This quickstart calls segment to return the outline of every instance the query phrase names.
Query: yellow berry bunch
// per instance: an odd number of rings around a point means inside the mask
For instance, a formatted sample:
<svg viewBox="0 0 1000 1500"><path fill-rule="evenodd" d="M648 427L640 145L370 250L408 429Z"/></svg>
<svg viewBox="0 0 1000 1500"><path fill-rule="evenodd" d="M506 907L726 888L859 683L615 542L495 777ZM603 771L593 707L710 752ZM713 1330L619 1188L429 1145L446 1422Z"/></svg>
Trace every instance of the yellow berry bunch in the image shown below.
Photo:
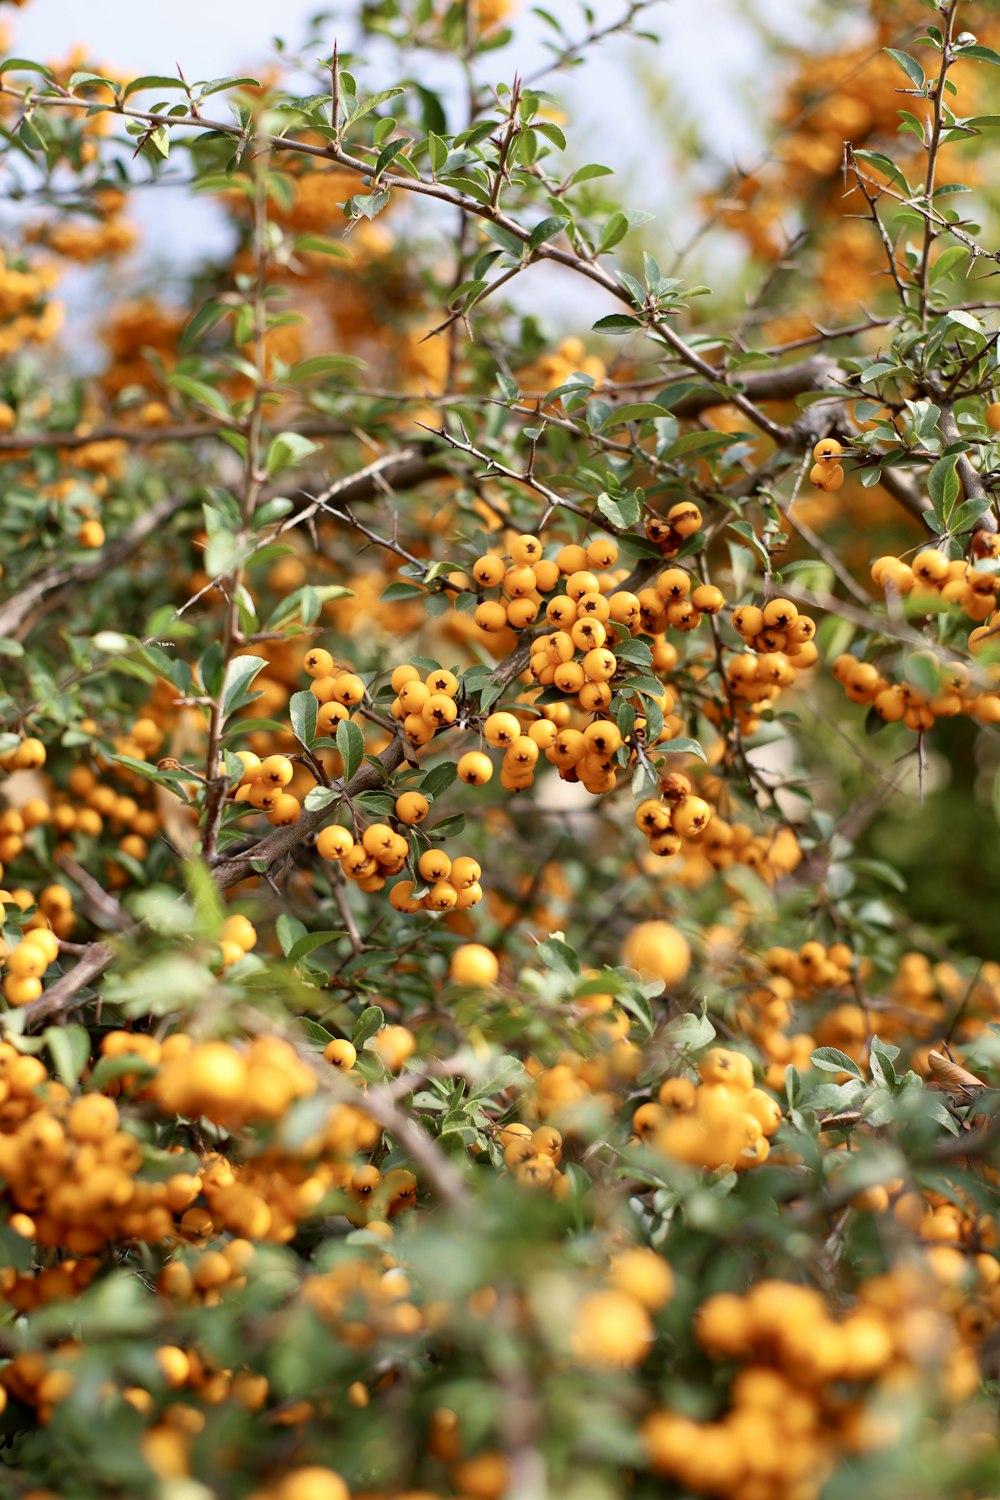
<svg viewBox="0 0 1000 1500"><path fill-rule="evenodd" d="M913 681L891 682L874 662L860 660L850 653L843 653L833 662L832 673L851 702L870 705L876 716L887 723L902 722L906 728L918 732L929 730L938 718L950 718L962 715L974 717L979 723L992 724L1000 722L1000 670L993 664L984 668L988 686L982 687L973 681L968 667L962 662L940 662L923 652L910 660L926 661L936 682L935 688L917 686Z"/></svg>
<svg viewBox="0 0 1000 1500"><path fill-rule="evenodd" d="M678 502L671 506L664 517L656 516L647 523L645 529L647 538L655 545L665 558L676 556L686 541L700 531L703 522L702 513L694 501Z"/></svg>
<svg viewBox="0 0 1000 1500"><path fill-rule="evenodd" d="M0 753L0 769L6 771L37 770L46 764L47 753L44 744L35 737L23 737L12 747Z"/></svg>
<svg viewBox="0 0 1000 1500"><path fill-rule="evenodd" d="M728 1410L716 1421L699 1422L670 1409L654 1410L642 1424L642 1437L653 1471L698 1494L768 1500L816 1499L838 1455L865 1452L893 1436L894 1421L869 1414L871 1388L914 1357L894 1316L914 1289L902 1274L897 1278L875 1278L862 1291L881 1292L838 1314L814 1288L779 1280L761 1280L745 1294L718 1293L700 1304L695 1321L696 1338L711 1357L739 1364L730 1386ZM967 1362L958 1345L950 1351L959 1384ZM922 1286L921 1313L934 1297Z"/></svg>
<svg viewBox="0 0 1000 1500"><path fill-rule="evenodd" d="M870 975L872 966L869 960L858 961L847 943L839 942L827 946L812 938L802 944L797 950L776 946L768 949L764 956L764 963L771 974L782 976L791 983L797 996L808 998L811 993L818 990L835 990L850 985L854 977L864 978Z"/></svg>
<svg viewBox="0 0 1000 1500"><path fill-rule="evenodd" d="M978 529L972 539L973 560L950 558L937 547L922 548L909 563L894 555L881 555L871 566L871 580L883 591L902 597L910 596L915 610L936 611L944 605L958 605L969 619L981 624L989 619L996 608L1000 577L996 573L975 567L976 559L992 561L1000 555L1000 535Z"/></svg>
<svg viewBox="0 0 1000 1500"><path fill-rule="evenodd" d="M389 901L395 910L408 914L423 910L436 912L465 911L482 901L481 868L479 862L470 856L451 857L442 849L428 846L415 859L415 879L397 881L390 890ZM384 889L388 879L401 873L410 857L410 844L406 838L386 823L375 822L368 825L357 841L348 829L339 824L328 825L317 835L317 851L322 858L338 863L343 872L367 893ZM415 807L427 801L418 793L405 793L396 801L404 803L403 813L412 814Z"/></svg>
<svg viewBox="0 0 1000 1500"><path fill-rule="evenodd" d="M416 746L427 744L437 732L454 724L458 717L458 705L456 701L459 689L458 677L450 670L437 668L422 677L419 669L407 662L399 666L392 672L391 685L396 696L392 701L390 712L395 719L400 720L407 738Z"/></svg>
<svg viewBox="0 0 1000 1500"><path fill-rule="evenodd" d="M816 443L813 450L814 464L810 472L810 481L816 488L826 492L833 492L840 489L844 482L845 475L840 460L844 450L842 444L835 438L825 438Z"/></svg>
<svg viewBox="0 0 1000 1500"><path fill-rule="evenodd" d="M705 799L694 794L690 779L681 773L672 773L660 779L661 798L646 798L637 806L634 816L635 825L647 838L650 850L654 855L671 856L680 853L685 840L698 843L713 818L713 808Z"/></svg>
<svg viewBox="0 0 1000 1500"><path fill-rule="evenodd" d="M522 631L537 620L545 595L553 593L562 578L569 578L591 566L610 567L617 559L617 546L611 539L597 539L586 549L576 545L565 546L555 559L545 559L543 542L536 535L522 534L513 539L506 557L493 553L482 554L473 564L472 575L479 590L499 595L499 597L481 599L474 612L475 623L490 634L508 627ZM595 591L600 587L594 579Z"/></svg>
<svg viewBox="0 0 1000 1500"><path fill-rule="evenodd" d="M612 1255L603 1287L586 1293L576 1306L571 1343L573 1357L582 1367L601 1370L629 1368L641 1362L652 1349L655 1333L653 1316L672 1302L675 1288L674 1274L668 1262L654 1250L639 1246L621 1248Z"/></svg>
<svg viewBox="0 0 1000 1500"><path fill-rule="evenodd" d="M722 1048L712 1048L699 1063L699 1083L685 1077L665 1079L655 1100L638 1106L631 1117L635 1141L647 1144L652 1150L684 1164L714 1170L724 1166L740 1171L764 1162L770 1153L770 1141L781 1121L781 1108L771 1096L754 1085L753 1064L747 1055Z"/></svg>
<svg viewBox="0 0 1000 1500"><path fill-rule="evenodd" d="M547 1125L540 1126L533 1130L528 1125L512 1122L502 1127L499 1133L499 1141L503 1148L504 1163L516 1181L523 1186L545 1190L559 1200L566 1198L572 1191L571 1180L557 1169L562 1159L563 1137L559 1130Z"/></svg>
<svg viewBox="0 0 1000 1500"><path fill-rule="evenodd" d="M800 614L794 601L777 596L760 606L750 604L741 606L734 610L732 620L733 626L753 651L764 655L781 654L801 668L813 665L818 659L818 652L814 642L816 627L814 619L810 615Z"/></svg>

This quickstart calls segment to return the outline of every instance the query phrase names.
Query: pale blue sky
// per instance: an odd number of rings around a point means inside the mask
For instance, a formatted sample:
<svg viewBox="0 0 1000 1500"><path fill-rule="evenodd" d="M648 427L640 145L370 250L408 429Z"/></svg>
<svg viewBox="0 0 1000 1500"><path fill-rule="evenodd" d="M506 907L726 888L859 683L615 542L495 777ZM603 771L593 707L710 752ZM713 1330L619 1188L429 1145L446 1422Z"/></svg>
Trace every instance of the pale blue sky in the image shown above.
<svg viewBox="0 0 1000 1500"><path fill-rule="evenodd" d="M599 160L623 174L622 200L658 213L657 230L668 245L678 206L690 192L689 184L676 182L673 164L662 147L663 121L653 128L654 149L643 144L643 123L651 95L668 98L681 118L696 113L709 116L713 151L721 160L752 159L759 144L760 83L770 70L758 38L742 17L742 0L665 0L643 15L642 25L662 38L657 48L616 38L593 50L586 65L556 76L548 86L567 104L571 156L574 161ZM309 0L174 0L157 5L131 0L34 0L23 10L3 12L13 29L15 54L39 58L64 57L76 43L87 43L93 58L121 73L171 72L178 62L189 79L254 71L272 57L276 26L292 49L305 37L309 19L322 9L332 17L320 32L330 47L335 36L350 45L359 0L322 4ZM131 211L142 227L145 255L152 254L165 273L228 243L225 221L213 205L192 198L181 187L138 194ZM528 75L548 58L541 40L552 33L530 13L530 0L521 0L514 19L515 43L482 60L482 76L488 83L510 78L515 68ZM754 14L768 18L789 42L809 35L808 7L783 0L751 0ZM575 0L547 0L573 37L584 31ZM455 74L447 59L428 60L428 83L445 86ZM592 0L601 25L622 14L626 0ZM538 276L528 294L529 304L543 306L549 291ZM63 285L63 294L77 301L73 286ZM143 262L133 257L133 275Z"/></svg>

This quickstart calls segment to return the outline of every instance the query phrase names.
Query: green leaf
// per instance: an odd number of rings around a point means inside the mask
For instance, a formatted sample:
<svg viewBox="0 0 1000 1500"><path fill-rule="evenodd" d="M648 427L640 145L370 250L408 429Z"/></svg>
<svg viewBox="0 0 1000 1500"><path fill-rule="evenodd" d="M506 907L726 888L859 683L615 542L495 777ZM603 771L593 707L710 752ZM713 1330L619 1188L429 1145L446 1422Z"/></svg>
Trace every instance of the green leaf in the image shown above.
<svg viewBox="0 0 1000 1500"><path fill-rule="evenodd" d="M303 1016L299 1018L299 1023L310 1041L320 1048L324 1048L330 1041L334 1040L334 1035L317 1022L308 1017Z"/></svg>
<svg viewBox="0 0 1000 1500"><path fill-rule="evenodd" d="M644 326L640 319L624 314L611 314L598 319L592 326L592 331L614 334L623 334L631 332Z"/></svg>
<svg viewBox="0 0 1000 1500"><path fill-rule="evenodd" d="M642 510L641 504L636 494L626 494L618 499L614 499L603 491L598 498L598 510L617 530L627 530L636 524L640 518Z"/></svg>
<svg viewBox="0 0 1000 1500"><path fill-rule="evenodd" d="M286 955L290 961L294 962L309 955L316 950L333 942L346 935L345 930L341 929L309 933L298 939L289 950Z"/></svg>
<svg viewBox="0 0 1000 1500"><path fill-rule="evenodd" d="M569 180L569 186L575 186L592 179L608 175L613 175L613 169L598 163L585 164L574 172Z"/></svg>
<svg viewBox="0 0 1000 1500"><path fill-rule="evenodd" d="M566 150L567 142L565 134L559 126L551 122L533 122L530 129L544 136L561 150Z"/></svg>
<svg viewBox="0 0 1000 1500"><path fill-rule="evenodd" d="M382 600L387 602L411 599L419 597L426 597L428 591L420 584L395 581L387 586L380 596Z"/></svg>
<svg viewBox="0 0 1000 1500"><path fill-rule="evenodd" d="M330 374L343 374L359 367L364 363L354 356L339 354L328 354L313 357L295 364L289 369L286 378L289 382L297 383L321 377Z"/></svg>
<svg viewBox="0 0 1000 1500"><path fill-rule="evenodd" d="M864 1076L856 1063L847 1054L832 1046L824 1046L813 1051L811 1055L812 1064L823 1071L834 1072L845 1072L864 1083Z"/></svg>
<svg viewBox="0 0 1000 1500"><path fill-rule="evenodd" d="M338 789L315 786L306 794L303 804L305 811L311 812L320 810L339 800L342 794Z"/></svg>
<svg viewBox="0 0 1000 1500"><path fill-rule="evenodd" d="M191 348L203 334L228 315L231 309L213 299L204 303L189 321L181 335L180 344L183 349Z"/></svg>
<svg viewBox="0 0 1000 1500"><path fill-rule="evenodd" d="M385 1014L379 1006L370 1006L365 1009L358 1018L352 1031L350 1040L359 1051L366 1041L370 1040L385 1024Z"/></svg>
<svg viewBox="0 0 1000 1500"><path fill-rule="evenodd" d="M947 247L937 258L930 269L930 281L935 285L947 277L960 265L968 261L970 253L963 245Z"/></svg>
<svg viewBox="0 0 1000 1500"><path fill-rule="evenodd" d="M429 156L432 170L435 174L444 166L449 154L449 149L446 142L433 132L429 132L428 139Z"/></svg>
<svg viewBox="0 0 1000 1500"><path fill-rule="evenodd" d="M612 214L603 225L598 243L598 252L602 253L612 248L626 236L630 227L628 216L620 210Z"/></svg>
<svg viewBox="0 0 1000 1500"><path fill-rule="evenodd" d="M101 1090L108 1083L127 1075L136 1075L142 1080L155 1076L156 1070L146 1059L135 1053L128 1053L101 1057L92 1070L88 1081L92 1090Z"/></svg>
<svg viewBox="0 0 1000 1500"><path fill-rule="evenodd" d="M926 81L924 71L919 62L907 53L890 47L886 47L882 50L897 63L916 88L923 89Z"/></svg>
<svg viewBox="0 0 1000 1500"><path fill-rule="evenodd" d="M351 113L346 123L351 125L388 100L406 92L402 86L394 86L381 91L362 101Z"/></svg>
<svg viewBox="0 0 1000 1500"><path fill-rule="evenodd" d="M353 721L351 719L339 721L336 734L336 747L343 763L343 781L346 786L354 776L363 761L365 751L364 736L360 727Z"/></svg>
<svg viewBox="0 0 1000 1500"><path fill-rule="evenodd" d="M699 1050L708 1045L715 1039L716 1029L703 1009L702 1015L684 1014L676 1017L664 1028L663 1037L668 1044L683 1050Z"/></svg>
<svg viewBox="0 0 1000 1500"><path fill-rule="evenodd" d="M983 326L980 320L966 310L959 308L947 310L944 316L946 321L965 328L981 335L983 331Z"/></svg>
<svg viewBox="0 0 1000 1500"><path fill-rule="evenodd" d="M268 448L265 464L267 475L271 476L283 469L298 464L319 450L320 445L302 434L287 431L278 434L272 440Z"/></svg>
<svg viewBox="0 0 1000 1500"><path fill-rule="evenodd" d="M259 80L248 76L235 76L233 77L222 77L211 80L202 85L199 97L204 98L221 91L242 86L261 87Z"/></svg>
<svg viewBox="0 0 1000 1500"><path fill-rule="evenodd" d="M678 738L663 742L657 746L658 750L664 753L687 753L694 754L704 762L708 763L707 755L702 745L695 739L688 737L678 737Z"/></svg>
<svg viewBox="0 0 1000 1500"><path fill-rule="evenodd" d="M1000 67L1000 53L988 47L980 45L971 45L962 49L959 55L963 59L972 57Z"/></svg>
<svg viewBox="0 0 1000 1500"><path fill-rule="evenodd" d="M300 742L308 747L312 745L315 738L318 712L318 703L312 692L307 689L293 694L289 701L289 714L292 731Z"/></svg>
<svg viewBox="0 0 1000 1500"><path fill-rule="evenodd" d="M8 57L0 61L0 75L8 71L33 71L39 73L48 78L53 78L52 70L43 63L18 57Z"/></svg>
<svg viewBox="0 0 1000 1500"><path fill-rule="evenodd" d="M698 452L713 448L721 448L730 446L740 441L740 434L703 430L699 430L686 433L676 440L667 451L664 457L671 459L693 452Z"/></svg>
<svg viewBox="0 0 1000 1500"><path fill-rule="evenodd" d="M48 1048L58 1075L67 1088L73 1089L84 1072L90 1055L90 1036L86 1028L78 1025L47 1027L42 1034L42 1039Z"/></svg>
<svg viewBox="0 0 1000 1500"><path fill-rule="evenodd" d="M533 251L541 245L562 231L570 221L566 216L553 215L544 219L532 229L528 245L529 251Z"/></svg>
<svg viewBox="0 0 1000 1500"><path fill-rule="evenodd" d="M464 813L458 813L441 820L429 830L435 837L443 839L456 836L464 831L466 819Z"/></svg>
<svg viewBox="0 0 1000 1500"><path fill-rule="evenodd" d="M615 407L598 429L602 433L624 424L655 418L662 418L670 415L666 409L653 402L638 402Z"/></svg>
<svg viewBox="0 0 1000 1500"><path fill-rule="evenodd" d="M222 692L222 707L223 717L227 717L233 712L251 701L254 696L248 692L250 685L261 670L269 665L266 659L252 655L235 657L229 662L225 673Z"/></svg>
<svg viewBox="0 0 1000 1500"><path fill-rule="evenodd" d="M958 476L956 471L957 455L953 454L940 459L933 465L928 474L928 491L934 513L945 525L951 510L959 495L960 487Z"/></svg>
<svg viewBox="0 0 1000 1500"><path fill-rule="evenodd" d="M292 592L279 603L266 622L266 629L273 630L297 618L302 619L303 623L313 623L304 619L308 605L314 600L321 604L330 600L354 596L353 590L340 585L318 585L316 586L305 586Z"/></svg>
<svg viewBox="0 0 1000 1500"><path fill-rule="evenodd" d="M186 86L179 78L166 75L143 75L131 81L125 86L122 97L124 101L135 93L147 90L186 90Z"/></svg>
<svg viewBox="0 0 1000 1500"><path fill-rule="evenodd" d="M294 245L296 252L301 252L326 255L335 258L345 259L348 255L347 247L330 237L315 233L306 233L295 236ZM355 364L363 364L362 360L355 360L353 356L340 355L332 357Z"/></svg>
<svg viewBox="0 0 1000 1500"><path fill-rule="evenodd" d="M172 374L169 379L169 384L191 400L220 416L228 418L231 414L231 409L227 400L219 391L207 383L182 374Z"/></svg>
<svg viewBox="0 0 1000 1500"><path fill-rule="evenodd" d="M276 923L276 931L283 954L287 957L297 942L307 935L307 930L302 922L286 913L282 913L278 917Z"/></svg>
<svg viewBox="0 0 1000 1500"><path fill-rule="evenodd" d="M453 783L457 777L457 766L452 762L444 762L428 771L421 779L419 788L423 795L432 800L442 795Z"/></svg>
<svg viewBox="0 0 1000 1500"><path fill-rule="evenodd" d="M411 143L408 138L401 138L390 142L381 150L372 171L372 178L375 183L386 168L396 161ZM404 166L401 160L398 165Z"/></svg>

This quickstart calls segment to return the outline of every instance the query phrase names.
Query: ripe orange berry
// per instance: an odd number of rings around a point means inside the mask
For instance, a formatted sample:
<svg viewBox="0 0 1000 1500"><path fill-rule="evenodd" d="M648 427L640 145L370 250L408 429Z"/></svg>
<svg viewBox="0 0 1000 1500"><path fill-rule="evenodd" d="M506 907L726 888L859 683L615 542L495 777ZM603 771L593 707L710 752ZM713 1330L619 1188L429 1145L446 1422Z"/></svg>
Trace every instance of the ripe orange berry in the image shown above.
<svg viewBox="0 0 1000 1500"><path fill-rule="evenodd" d="M770 600L763 608L763 623L765 629L787 630L798 618L798 609L792 601L780 597Z"/></svg>
<svg viewBox="0 0 1000 1500"><path fill-rule="evenodd" d="M702 525L702 515L697 505L690 502L681 502L670 508L667 513L666 520L677 534L686 538L698 532Z"/></svg>
<svg viewBox="0 0 1000 1500"><path fill-rule="evenodd" d="M834 438L825 438L816 443L813 450L813 457L816 463L828 464L832 466L838 461L844 450L842 444Z"/></svg>
<svg viewBox="0 0 1000 1500"><path fill-rule="evenodd" d="M355 674L348 672L341 672L335 678L336 686L335 697L337 701L349 707L355 706L363 701L365 689L362 679Z"/></svg>
<svg viewBox="0 0 1000 1500"><path fill-rule="evenodd" d="M507 749L521 735L521 726L519 720L511 712L499 711L489 715L483 726L483 732L487 743L496 748Z"/></svg>
<svg viewBox="0 0 1000 1500"><path fill-rule="evenodd" d="M322 648L313 647L304 656L303 665L308 675L314 678L321 678L332 674L334 665L334 659L330 652Z"/></svg>
<svg viewBox="0 0 1000 1500"><path fill-rule="evenodd" d="M420 714L426 723L436 728L443 728L453 723L457 717L458 709L453 698L443 693L435 693L430 696L424 704Z"/></svg>
<svg viewBox="0 0 1000 1500"><path fill-rule="evenodd" d="M101 548L105 541L105 532L103 527L97 520L91 519L83 522L78 531L76 539L79 546L83 548L94 550Z"/></svg>
<svg viewBox="0 0 1000 1500"><path fill-rule="evenodd" d="M542 558L542 545L538 537L529 534L525 534L515 538L511 545L510 552L513 563L520 565L532 565Z"/></svg>
<svg viewBox="0 0 1000 1500"><path fill-rule="evenodd" d="M537 617L540 605L534 599L522 597L511 600L506 606L506 617L508 625L515 630L522 630L533 624Z"/></svg>
<svg viewBox="0 0 1000 1500"><path fill-rule="evenodd" d="M714 585L708 584L702 584L694 589L691 596L691 601L695 608L701 612L713 615L718 614L725 606L725 597L720 589Z"/></svg>
<svg viewBox="0 0 1000 1500"><path fill-rule="evenodd" d="M319 706L316 725L317 733L321 737L335 737L337 724L350 717L347 708L338 702L334 701L328 701Z"/></svg>
<svg viewBox="0 0 1000 1500"><path fill-rule="evenodd" d="M496 633L504 629L507 624L507 617L506 610L502 604L497 601L484 601L479 604L474 612L474 619L479 628L489 633Z"/></svg>
<svg viewBox="0 0 1000 1500"><path fill-rule="evenodd" d="M271 755L261 762L257 775L257 782L266 783L273 787L283 787L289 784L294 774L294 768L292 763L287 757L279 755Z"/></svg>
<svg viewBox="0 0 1000 1500"><path fill-rule="evenodd" d="M67 1120L67 1128L75 1141L100 1143L107 1140L118 1129L119 1119L118 1109L113 1100L97 1093L86 1095L76 1100L71 1107Z"/></svg>
<svg viewBox="0 0 1000 1500"><path fill-rule="evenodd" d="M814 487L826 492L835 492L843 485L845 477L843 468L838 464L831 465L818 463L811 468L809 477L810 482Z"/></svg>
<svg viewBox="0 0 1000 1500"><path fill-rule="evenodd" d="M460 780L467 784L476 786L485 784L493 777L493 764L488 755L481 751L469 751L462 755L457 764L457 773Z"/></svg>
<svg viewBox="0 0 1000 1500"><path fill-rule="evenodd" d="M431 695L442 695L453 697L457 694L459 684L456 675L447 669L437 668L426 675L425 683Z"/></svg>
<svg viewBox="0 0 1000 1500"><path fill-rule="evenodd" d="M46 954L41 947L32 942L30 935L12 949L7 959L8 973L17 978L41 978L48 967L49 961Z"/></svg>
<svg viewBox="0 0 1000 1500"><path fill-rule="evenodd" d="M28 737L21 741L14 754L14 767L19 770L28 770L39 769L46 763L46 752L45 747L39 739Z"/></svg>
<svg viewBox="0 0 1000 1500"><path fill-rule="evenodd" d="M278 1482L273 1491L275 1500L350 1500L349 1490L345 1482L332 1470L316 1466L307 1466L290 1471Z"/></svg>
<svg viewBox="0 0 1000 1500"><path fill-rule="evenodd" d="M604 647L597 647L588 651L583 658L581 665L585 674L590 681L599 683L608 682L614 677L618 667L618 660L611 651Z"/></svg>
<svg viewBox="0 0 1000 1500"><path fill-rule="evenodd" d="M469 888L478 882L482 873L481 866L474 858L467 856L458 856L451 864L450 870L447 878L450 884L458 891Z"/></svg>
<svg viewBox="0 0 1000 1500"><path fill-rule="evenodd" d="M408 826L412 826L421 823L427 815L429 810L429 804L426 797L415 791L402 793L397 799L395 805L395 813L400 822Z"/></svg>
<svg viewBox="0 0 1000 1500"><path fill-rule="evenodd" d="M448 878L442 878L434 883L423 899L423 903L426 909L434 911L444 911L456 909L458 903L458 892L456 888Z"/></svg>
<svg viewBox="0 0 1000 1500"><path fill-rule="evenodd" d="M452 955L449 967L449 978L456 984L473 987L485 987L495 984L499 976L499 963L494 953L484 945L472 943L459 946Z"/></svg>
<svg viewBox="0 0 1000 1500"><path fill-rule="evenodd" d="M639 924L629 933L623 946L623 961L627 966L637 970L643 978L661 981L666 988L678 984L687 976L691 961L691 953L687 940L679 930L665 921L656 920Z"/></svg>
<svg viewBox="0 0 1000 1500"><path fill-rule="evenodd" d="M577 1311L572 1343L573 1355L582 1364L602 1368L627 1367L637 1364L647 1353L653 1338L653 1326L646 1308L634 1297L616 1288L594 1292L584 1299Z"/></svg>
<svg viewBox="0 0 1000 1500"><path fill-rule="evenodd" d="M985 417L986 423L993 431L1000 431L1000 402L993 402L988 405L985 412Z"/></svg>
<svg viewBox="0 0 1000 1500"><path fill-rule="evenodd" d="M763 610L756 605L743 605L735 610L733 616L733 626L744 639L752 640L761 633L764 628Z"/></svg>
<svg viewBox="0 0 1000 1500"><path fill-rule="evenodd" d="M372 1041L372 1050L389 1072L398 1072L416 1049L416 1041L411 1031L400 1025L386 1025L378 1031Z"/></svg>
<svg viewBox="0 0 1000 1500"><path fill-rule="evenodd" d="M696 839L704 830L712 818L713 810L709 803L697 796L687 796L674 809L671 816L672 829L683 838Z"/></svg>
<svg viewBox="0 0 1000 1500"><path fill-rule="evenodd" d="M12 1006L17 1007L29 1004L40 997L43 991L43 986L40 978L34 977L19 977L11 975L3 980L2 989L4 996Z"/></svg>
<svg viewBox="0 0 1000 1500"><path fill-rule="evenodd" d="M558 565L555 561L543 558L532 564L537 590L542 593L550 592L559 584L560 572Z"/></svg>
<svg viewBox="0 0 1000 1500"><path fill-rule="evenodd" d="M339 825L330 825L320 831L317 837L317 851L322 858L330 860L340 860L353 847L354 841L350 832L345 828Z"/></svg>
<svg viewBox="0 0 1000 1500"><path fill-rule="evenodd" d="M472 570L474 579L482 587L498 587L503 580L506 569L501 558L491 555L485 555L476 560Z"/></svg>
<svg viewBox="0 0 1000 1500"><path fill-rule="evenodd" d="M569 544L557 554L556 561L561 572L566 576L582 570L586 568L588 560L586 550L578 544Z"/></svg>
<svg viewBox="0 0 1000 1500"><path fill-rule="evenodd" d="M396 694L400 694L407 683L420 681L420 674L418 669L410 664L402 664L394 669L390 678L392 689Z"/></svg>
<svg viewBox="0 0 1000 1500"><path fill-rule="evenodd" d="M323 1056L328 1062L339 1071L347 1073L354 1067L357 1057L356 1049L350 1041L344 1038L334 1038L325 1046Z"/></svg>
<svg viewBox="0 0 1000 1500"><path fill-rule="evenodd" d="M593 567L604 569L612 567L618 558L618 545L611 537L596 537L586 547L587 562Z"/></svg>
<svg viewBox="0 0 1000 1500"><path fill-rule="evenodd" d="M419 875L427 882L434 883L447 878L451 868L451 861L449 857L442 849L428 849L421 854L417 866Z"/></svg>

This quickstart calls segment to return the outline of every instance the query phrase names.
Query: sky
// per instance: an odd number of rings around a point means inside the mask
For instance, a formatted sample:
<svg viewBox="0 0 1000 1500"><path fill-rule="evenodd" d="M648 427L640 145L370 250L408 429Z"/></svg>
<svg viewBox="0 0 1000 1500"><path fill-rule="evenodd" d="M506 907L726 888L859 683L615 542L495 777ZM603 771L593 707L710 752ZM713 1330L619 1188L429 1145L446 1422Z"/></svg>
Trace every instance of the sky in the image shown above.
<svg viewBox="0 0 1000 1500"><path fill-rule="evenodd" d="M644 116L652 100L680 119L708 116L713 150L722 162L753 159L760 145L759 92L747 83L767 71L759 35L744 21L742 0L708 0L712 29L706 37L706 5L695 0L661 0L642 16L642 25L660 38L657 48L615 37L590 53L586 65L557 76L549 86L567 106L572 159L601 161L626 177L622 199L661 213L663 238L669 243L672 162L651 154L644 140ZM309 21L321 9L331 17L319 30L328 52L335 37L349 43L360 1L276 0L172 0L158 6L134 0L33 0L22 10L3 10L4 21L13 29L15 55L45 59L65 57L77 43L86 43L92 57L121 74L164 73L180 64L188 80L257 71L274 56L275 23L293 50L306 34ZM224 249L230 234L218 207L177 187L138 194L129 213L142 227L145 264L151 255L163 271ZM485 81L509 80L515 68L528 75L547 60L542 38L552 35L524 0L518 0L514 44L482 61ZM784 0L751 0L755 14L774 23L790 42L806 35L801 7ZM587 31L574 0L549 0L573 37ZM628 8L625 0L592 0L598 25L605 25ZM439 86L456 72L446 59L424 64L438 71L423 81ZM61 289L72 305L87 282L77 274ZM536 277L529 299L543 307L549 294L544 277ZM140 273L144 259L133 258L131 274Z"/></svg>

